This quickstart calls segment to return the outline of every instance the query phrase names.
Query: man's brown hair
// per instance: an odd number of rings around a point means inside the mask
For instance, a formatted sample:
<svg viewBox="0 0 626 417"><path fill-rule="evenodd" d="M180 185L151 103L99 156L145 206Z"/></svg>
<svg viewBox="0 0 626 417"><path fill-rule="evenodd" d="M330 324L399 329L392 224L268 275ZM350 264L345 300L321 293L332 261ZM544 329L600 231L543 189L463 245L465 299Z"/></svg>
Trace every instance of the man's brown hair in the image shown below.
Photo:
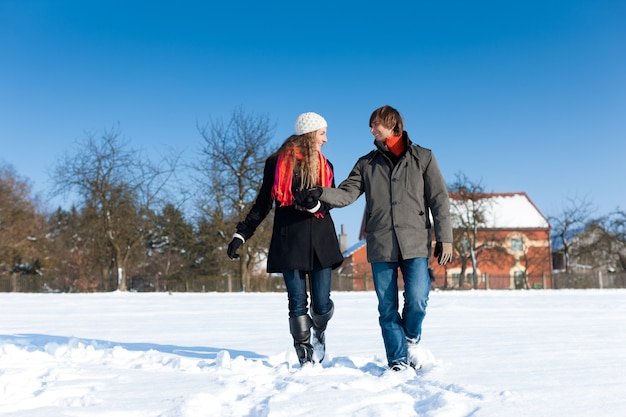
<svg viewBox="0 0 626 417"><path fill-rule="evenodd" d="M404 128L403 121L401 116L399 112L394 108L388 105L386 105L374 110L370 118L369 125L371 127L373 122L378 118L384 126L389 129L392 129L395 136L403 135Z"/></svg>

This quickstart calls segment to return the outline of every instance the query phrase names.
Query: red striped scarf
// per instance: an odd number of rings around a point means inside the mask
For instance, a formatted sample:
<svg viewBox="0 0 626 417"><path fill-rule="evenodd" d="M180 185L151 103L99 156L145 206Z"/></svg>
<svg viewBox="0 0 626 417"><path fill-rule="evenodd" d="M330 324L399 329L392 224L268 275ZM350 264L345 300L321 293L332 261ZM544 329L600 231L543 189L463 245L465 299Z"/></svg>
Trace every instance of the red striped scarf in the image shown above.
<svg viewBox="0 0 626 417"><path fill-rule="evenodd" d="M294 201L294 197L292 191L292 182L294 167L294 158L291 156L295 155L295 159L301 162L304 158L297 148L293 148L283 153L279 154L276 166L274 184L272 190L272 198L278 201L280 206L286 206L293 205ZM332 186L333 173L328 162L321 152L318 152L318 175L317 186L328 187ZM315 217L323 217L323 213L315 213Z"/></svg>

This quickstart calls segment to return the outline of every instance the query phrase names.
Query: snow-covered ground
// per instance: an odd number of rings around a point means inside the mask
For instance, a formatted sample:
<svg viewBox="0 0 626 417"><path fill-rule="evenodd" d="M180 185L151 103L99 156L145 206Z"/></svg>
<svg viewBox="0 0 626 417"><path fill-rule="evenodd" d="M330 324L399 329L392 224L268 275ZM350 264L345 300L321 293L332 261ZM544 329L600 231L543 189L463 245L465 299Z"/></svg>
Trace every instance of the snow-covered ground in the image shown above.
<svg viewBox="0 0 626 417"><path fill-rule="evenodd" d="M324 364L299 368L288 329L286 293L245 294L163 294L111 293L99 294L0 294L0 416L43 416L188 417L211 416L401 416L578 417L626 415L626 290L548 290L544 291L502 291L432 292L421 348L426 364L421 371L388 372L385 368L384 351L377 319L375 293L369 292L332 293L337 310L327 330L328 348Z"/></svg>

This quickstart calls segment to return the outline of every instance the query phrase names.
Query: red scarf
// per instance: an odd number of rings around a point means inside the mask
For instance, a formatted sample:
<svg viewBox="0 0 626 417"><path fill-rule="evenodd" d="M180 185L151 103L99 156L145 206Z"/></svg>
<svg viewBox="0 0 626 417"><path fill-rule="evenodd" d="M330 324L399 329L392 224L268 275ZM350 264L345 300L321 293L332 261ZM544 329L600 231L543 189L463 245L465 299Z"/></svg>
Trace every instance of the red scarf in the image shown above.
<svg viewBox="0 0 626 417"><path fill-rule="evenodd" d="M391 136L385 140L385 144L391 153L398 157L403 153L405 149L405 145L401 135L398 136Z"/></svg>
<svg viewBox="0 0 626 417"><path fill-rule="evenodd" d="M294 155L298 161L302 161L304 158L297 148L292 149L282 153L278 157L276 167L274 184L272 190L272 198L278 201L280 206L286 206L293 205L294 199L292 191L292 182L294 166L292 155ZM328 187L332 186L333 173L326 159L321 152L318 152L318 177L317 186ZM323 217L323 213L315 213L315 217Z"/></svg>

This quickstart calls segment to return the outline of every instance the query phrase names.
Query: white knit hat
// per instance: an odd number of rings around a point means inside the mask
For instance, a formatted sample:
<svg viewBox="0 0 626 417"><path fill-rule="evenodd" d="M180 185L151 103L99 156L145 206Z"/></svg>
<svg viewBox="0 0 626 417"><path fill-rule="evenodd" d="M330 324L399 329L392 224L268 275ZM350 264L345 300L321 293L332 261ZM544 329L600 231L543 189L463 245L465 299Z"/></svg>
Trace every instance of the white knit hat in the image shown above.
<svg viewBox="0 0 626 417"><path fill-rule="evenodd" d="M302 135L311 132L313 132L319 129L327 127L327 123L325 119L317 113L311 112L307 112L300 115L297 119L295 123L295 135Z"/></svg>

